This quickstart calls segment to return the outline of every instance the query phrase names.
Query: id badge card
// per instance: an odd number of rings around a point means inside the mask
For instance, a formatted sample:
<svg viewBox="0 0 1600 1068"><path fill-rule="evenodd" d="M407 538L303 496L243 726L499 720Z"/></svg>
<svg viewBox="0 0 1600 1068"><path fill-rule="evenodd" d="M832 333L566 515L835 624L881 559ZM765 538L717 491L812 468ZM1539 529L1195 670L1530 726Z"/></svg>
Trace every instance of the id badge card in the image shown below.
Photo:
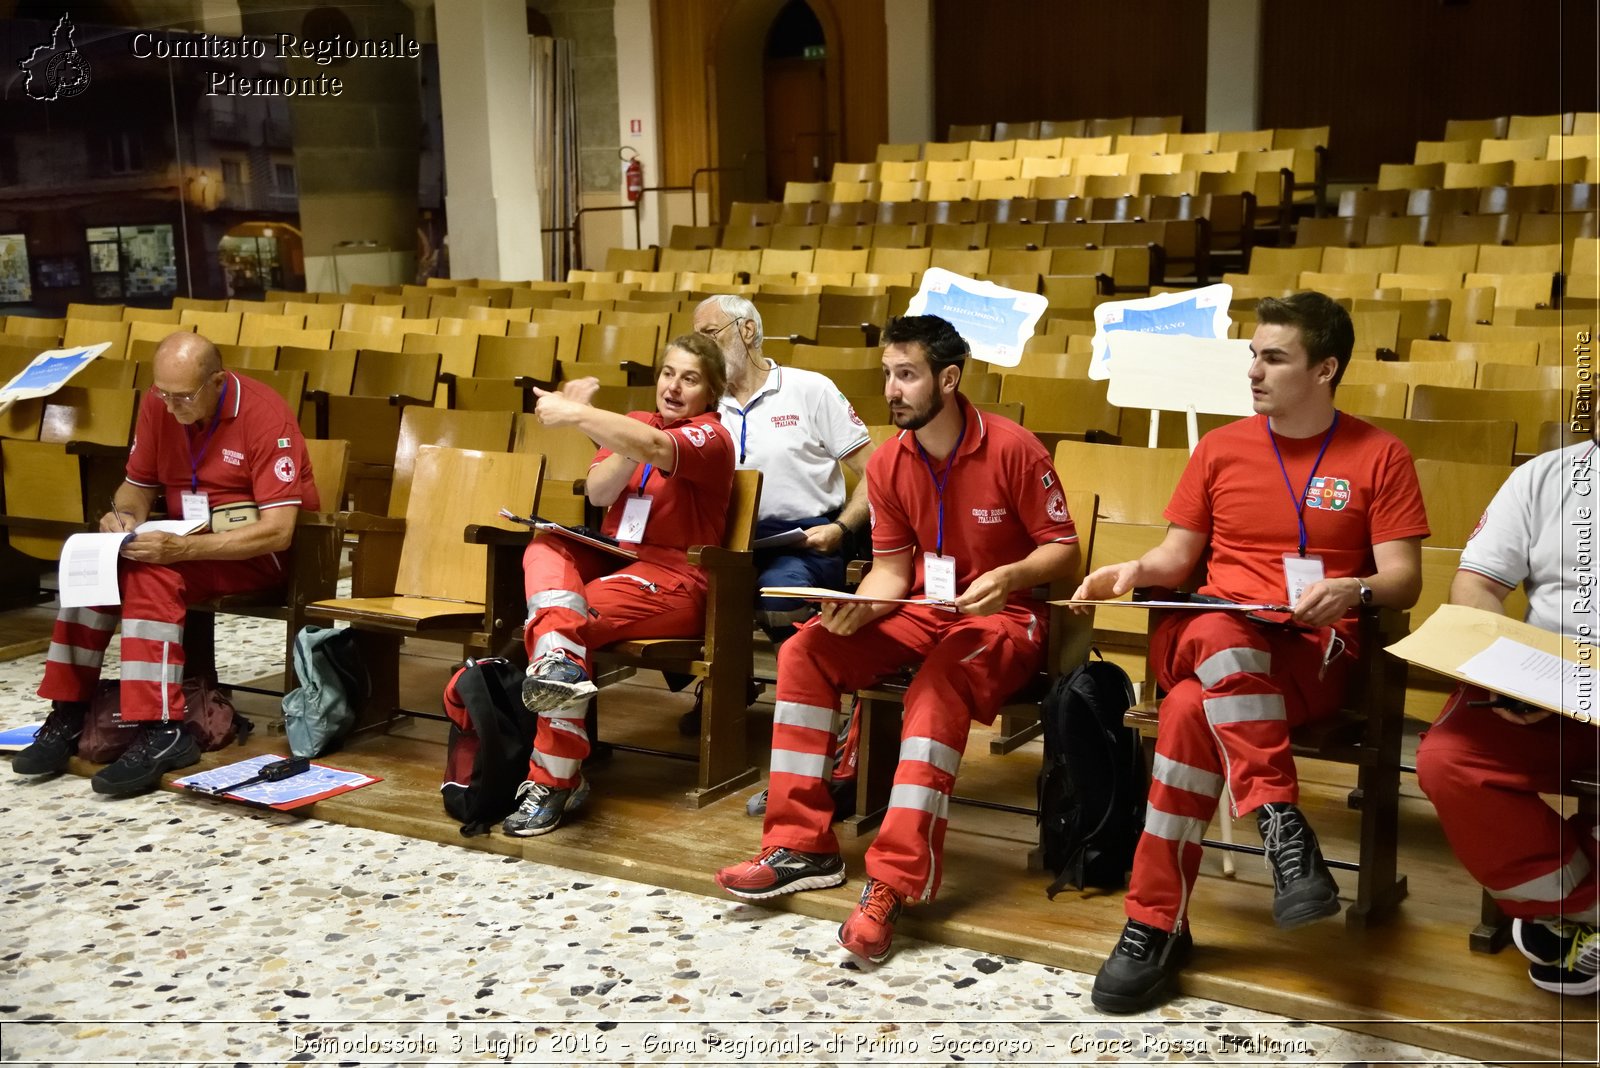
<svg viewBox="0 0 1600 1068"><path fill-rule="evenodd" d="M644 535L653 500L650 496L635 496L626 498L622 515L616 533L616 541L637 544L644 542Z"/></svg>
<svg viewBox="0 0 1600 1068"><path fill-rule="evenodd" d="M211 512L209 504L209 494L202 492L182 492L181 497L182 518L188 522L210 522Z"/></svg>
<svg viewBox="0 0 1600 1068"><path fill-rule="evenodd" d="M926 596L932 599L946 601L953 601L957 598L956 583L956 562L953 557L931 553L924 553L924 591Z"/></svg>
<svg viewBox="0 0 1600 1068"><path fill-rule="evenodd" d="M1320 556L1313 554L1302 557L1296 553L1285 553L1283 559L1288 603L1292 609L1305 591L1312 585L1323 580L1325 576L1323 562Z"/></svg>

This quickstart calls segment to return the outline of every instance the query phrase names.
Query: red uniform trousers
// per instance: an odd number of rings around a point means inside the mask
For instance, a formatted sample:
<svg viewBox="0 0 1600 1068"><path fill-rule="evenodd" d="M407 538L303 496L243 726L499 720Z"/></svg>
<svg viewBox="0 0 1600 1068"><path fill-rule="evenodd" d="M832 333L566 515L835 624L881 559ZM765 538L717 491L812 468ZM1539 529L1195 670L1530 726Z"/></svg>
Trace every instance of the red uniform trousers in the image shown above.
<svg viewBox="0 0 1600 1068"><path fill-rule="evenodd" d="M1416 759L1419 784L1433 803L1456 856L1475 880L1488 889L1508 915L1530 919L1556 916L1593 923L1597 921L1596 836L1600 833L1595 814L1577 813L1566 819L1537 795L1561 793L1564 781L1575 776L1591 778L1600 770L1600 729L1556 714L1526 726L1504 721L1488 707L1470 707L1468 701L1487 701L1490 695L1480 688L1459 687L1423 737Z"/></svg>
<svg viewBox="0 0 1600 1068"><path fill-rule="evenodd" d="M1151 636L1153 665L1166 695L1161 701L1145 826L1136 850L1125 906L1127 917L1166 931L1176 931L1185 916L1203 850L1201 839L1215 811L1224 781L1231 787L1236 813L1247 813L1268 802L1297 802L1298 782L1289 741L1289 728L1336 712L1352 657L1342 657L1318 680L1327 633L1262 627L1231 611L1176 611L1162 619Z"/></svg>
<svg viewBox="0 0 1600 1068"><path fill-rule="evenodd" d="M1041 667L1046 624L1024 608L1012 607L988 617L964 616L924 606L906 606L848 636L834 636L813 619L780 647L767 810L762 847L782 846L806 852L838 853L838 842L830 827L834 809L828 785L835 748L834 721L842 696L903 668L922 662L905 696L900 753L887 812L866 858L866 873L910 899L932 900L942 877L941 859L950 795L972 721L992 722L1002 701L1027 683Z"/></svg>
<svg viewBox="0 0 1600 1068"><path fill-rule="evenodd" d="M522 561L529 616L523 639L531 660L557 648L592 675L590 651L622 640L697 636L704 633L705 589L658 565L636 562L619 567L620 557L554 537L538 537L529 543ZM570 788L578 783L580 767L590 748L582 707L554 709L539 716L528 779L557 788Z"/></svg>
<svg viewBox="0 0 1600 1068"><path fill-rule="evenodd" d="M241 561L205 561L158 565L125 560L118 562L122 605L60 609L54 628L38 696L55 701L89 701L93 694L107 646L120 618L122 627L119 699L121 719L129 722L182 721L186 705L181 686L184 666L183 631L187 606L222 595L270 590L284 582L283 570L273 555L265 555Z"/></svg>

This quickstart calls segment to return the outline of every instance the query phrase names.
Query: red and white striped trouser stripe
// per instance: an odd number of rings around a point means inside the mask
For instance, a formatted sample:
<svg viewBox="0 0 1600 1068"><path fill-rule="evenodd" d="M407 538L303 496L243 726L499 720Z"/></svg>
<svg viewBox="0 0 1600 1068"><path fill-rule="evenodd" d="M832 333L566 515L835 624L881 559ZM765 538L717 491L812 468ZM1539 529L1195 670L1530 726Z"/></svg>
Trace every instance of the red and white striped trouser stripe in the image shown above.
<svg viewBox="0 0 1600 1068"><path fill-rule="evenodd" d="M696 636L704 632L704 592L686 585L673 588L635 578L626 567L615 567L620 558L553 538L535 538L524 551L523 570L529 616L523 639L531 660L557 648L591 674L590 651L619 641L645 637L659 638ZM584 724L584 707L582 703L540 714L527 776L533 781L559 788L575 786L591 745Z"/></svg>
<svg viewBox="0 0 1600 1068"><path fill-rule="evenodd" d="M1591 780L1600 770L1600 729L1553 714L1533 724L1514 724L1503 719L1490 708L1470 706L1470 701L1487 701L1490 695L1479 688L1462 686L1453 693L1439 717L1424 735L1416 759L1419 784L1433 803L1452 848L1471 876L1490 891L1507 915L1525 918L1563 916L1570 920L1597 922L1597 815L1580 811L1565 819L1538 795L1562 793L1563 784L1574 776Z"/></svg>
<svg viewBox="0 0 1600 1068"><path fill-rule="evenodd" d="M1027 610L1013 607L990 617L963 616L923 606L906 606L846 637L834 636L813 619L780 647L768 800L762 845L836 854L840 847L830 827L834 807L828 785L835 748L834 720L843 694L861 689L886 675L922 661L905 696L900 753L888 809L866 860L867 873L911 899L933 900L942 876L941 857L951 791L972 721L992 722L1002 701L1029 681L1040 668L1045 637L1044 623Z"/></svg>
<svg viewBox="0 0 1600 1068"><path fill-rule="evenodd" d="M119 702L121 718L130 722L182 720L186 709L181 687L184 670L183 629L187 606L222 595L268 590L282 583L284 575L275 558L269 555L242 561L205 561L158 565L122 560L118 568L122 605L59 610L38 695L52 701L89 701L99 678L105 651L120 618L122 627Z"/></svg>
<svg viewBox="0 0 1600 1068"><path fill-rule="evenodd" d="M1336 712L1352 657L1343 657L1318 680L1327 633L1267 629L1230 612L1199 612L1164 616L1151 637L1153 664L1166 695L1161 702L1145 825L1136 850L1125 910L1130 918L1164 930L1175 930L1186 914L1203 850L1201 839L1215 811L1224 781L1231 787L1237 812L1247 813L1267 802L1297 802L1298 782L1289 741L1289 728Z"/></svg>

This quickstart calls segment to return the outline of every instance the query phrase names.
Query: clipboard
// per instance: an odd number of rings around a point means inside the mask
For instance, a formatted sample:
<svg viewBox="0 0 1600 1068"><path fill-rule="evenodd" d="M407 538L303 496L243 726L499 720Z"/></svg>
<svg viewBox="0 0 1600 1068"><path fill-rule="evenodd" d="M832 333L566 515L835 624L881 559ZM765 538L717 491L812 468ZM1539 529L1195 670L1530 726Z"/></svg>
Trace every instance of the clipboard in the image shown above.
<svg viewBox="0 0 1600 1068"><path fill-rule="evenodd" d="M866 596L819 587L791 586L761 587L758 592L762 596L794 599L822 603L891 604L932 606L953 612L957 610L954 601L926 598L887 598Z"/></svg>
<svg viewBox="0 0 1600 1068"><path fill-rule="evenodd" d="M1483 609L1447 604L1441 606L1414 632L1386 648L1399 658L1461 682L1476 685L1587 724L1596 724L1596 664L1600 651L1592 651L1587 661L1580 658L1577 640ZM1582 705L1586 692L1588 707Z"/></svg>
<svg viewBox="0 0 1600 1068"><path fill-rule="evenodd" d="M249 803L281 811L289 811L381 781L381 778L313 762L306 773L276 782L258 783L234 792L212 793L210 789L241 781L259 773L265 765L284 758L273 754L265 754L177 779L171 784L205 796Z"/></svg>
<svg viewBox="0 0 1600 1068"><path fill-rule="evenodd" d="M499 516L528 527L538 532L559 536L628 560L639 560L638 553L625 547L616 540L589 530L575 528L542 519L521 517L502 507L499 511Z"/></svg>

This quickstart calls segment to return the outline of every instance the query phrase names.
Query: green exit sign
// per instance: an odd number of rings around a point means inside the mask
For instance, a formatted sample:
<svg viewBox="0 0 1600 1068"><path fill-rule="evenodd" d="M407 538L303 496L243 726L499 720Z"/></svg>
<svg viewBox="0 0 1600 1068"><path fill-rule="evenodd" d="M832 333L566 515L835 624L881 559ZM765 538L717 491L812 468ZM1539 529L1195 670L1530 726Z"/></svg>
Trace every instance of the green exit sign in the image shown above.
<svg viewBox="0 0 1600 1068"><path fill-rule="evenodd" d="M803 58L809 60L819 60L825 58L825 46L820 44L806 46L803 51Z"/></svg>

